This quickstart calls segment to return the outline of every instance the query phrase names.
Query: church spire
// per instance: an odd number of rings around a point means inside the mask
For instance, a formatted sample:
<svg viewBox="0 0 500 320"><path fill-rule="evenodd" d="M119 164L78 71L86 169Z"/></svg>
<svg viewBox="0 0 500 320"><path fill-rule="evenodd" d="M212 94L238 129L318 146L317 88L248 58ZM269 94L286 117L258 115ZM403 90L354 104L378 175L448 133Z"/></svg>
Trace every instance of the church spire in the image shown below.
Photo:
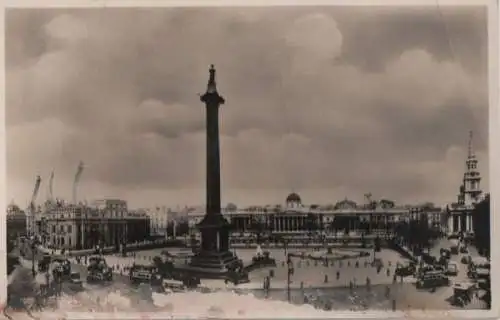
<svg viewBox="0 0 500 320"><path fill-rule="evenodd" d="M469 135L468 152L468 159L471 159L475 157L473 146L473 130L469 131Z"/></svg>
<svg viewBox="0 0 500 320"><path fill-rule="evenodd" d="M479 198L482 193L481 186L480 188L481 177L480 173L478 169L478 160L475 155L473 148L473 132L469 131L468 153L466 161L466 170L464 173L463 182L460 191L458 202L463 205L469 206L473 205L479 201Z"/></svg>

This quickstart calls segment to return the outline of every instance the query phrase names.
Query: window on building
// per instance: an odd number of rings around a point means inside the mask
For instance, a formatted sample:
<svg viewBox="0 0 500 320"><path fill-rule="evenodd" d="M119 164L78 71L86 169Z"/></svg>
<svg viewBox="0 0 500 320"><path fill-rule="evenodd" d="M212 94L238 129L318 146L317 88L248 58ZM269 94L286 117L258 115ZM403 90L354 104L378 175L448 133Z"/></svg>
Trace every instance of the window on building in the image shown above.
<svg viewBox="0 0 500 320"><path fill-rule="evenodd" d="M60 228L60 232L64 232L64 225L61 225Z"/></svg>
<svg viewBox="0 0 500 320"><path fill-rule="evenodd" d="M68 225L68 232L71 233L72 233L72 225Z"/></svg>
<svg viewBox="0 0 500 320"><path fill-rule="evenodd" d="M61 237L60 240L60 245L63 246L65 245L64 237Z"/></svg>
<svg viewBox="0 0 500 320"><path fill-rule="evenodd" d="M51 229L52 229L52 233L55 233L56 231L56 227L54 224Z"/></svg>
<svg viewBox="0 0 500 320"><path fill-rule="evenodd" d="M71 238L72 237L68 238L68 245L71 246Z"/></svg>

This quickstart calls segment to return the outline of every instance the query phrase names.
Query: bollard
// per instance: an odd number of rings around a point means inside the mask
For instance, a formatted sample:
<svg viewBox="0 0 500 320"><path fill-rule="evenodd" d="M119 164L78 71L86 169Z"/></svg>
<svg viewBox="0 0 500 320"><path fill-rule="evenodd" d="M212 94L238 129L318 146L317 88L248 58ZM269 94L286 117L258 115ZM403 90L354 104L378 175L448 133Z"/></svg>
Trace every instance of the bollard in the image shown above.
<svg viewBox="0 0 500 320"><path fill-rule="evenodd" d="M340 273L338 270L336 273L336 278L338 281L340 277Z"/></svg>
<svg viewBox="0 0 500 320"><path fill-rule="evenodd" d="M328 283L328 275L325 274L324 279L324 283Z"/></svg>
<svg viewBox="0 0 500 320"><path fill-rule="evenodd" d="M270 269L272 270L269 270L269 277L273 278L275 274L274 271L274 269Z"/></svg>

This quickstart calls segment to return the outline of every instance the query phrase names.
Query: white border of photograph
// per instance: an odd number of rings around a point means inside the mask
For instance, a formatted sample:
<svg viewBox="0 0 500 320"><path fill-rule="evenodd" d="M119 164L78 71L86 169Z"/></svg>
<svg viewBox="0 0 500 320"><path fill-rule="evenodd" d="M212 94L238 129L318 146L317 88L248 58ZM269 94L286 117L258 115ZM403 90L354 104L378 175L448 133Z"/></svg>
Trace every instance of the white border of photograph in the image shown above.
<svg viewBox="0 0 500 320"><path fill-rule="evenodd" d="M498 16L499 12L498 3L494 0L321 0L177 0L86 0L3 0L4 9L1 13L2 21L0 27L3 40L5 36L5 8L77 8L154 7L237 6L310 6L321 5L336 6L340 5L359 6L432 6L436 7L445 6L479 6L483 5L488 7L488 36L489 100L489 162L491 205L491 244L499 242L500 235L494 230L500 230L500 222L494 219L498 180L500 173L495 163L500 163L498 141L495 137L500 136L500 132L498 128L500 124L497 110L500 76L498 69L499 54L498 49L499 31ZM374 319L421 318L434 317L438 319L449 318L499 318L500 296L494 288L500 286L500 276L493 271L491 275L492 285L492 310L464 310L436 311L408 310L404 312L367 311L360 312L338 311L315 312L307 317L302 316L297 318L313 318L317 319L340 318L370 318ZM111 313L69 312L61 312L53 313L49 312L43 313L42 319L172 319L171 314L162 312L140 313L121 312ZM2 152L6 152L5 127L5 41L2 40L0 54L4 62L2 66L3 74L0 81L0 89L3 107L0 114L3 121L0 133L0 145ZM6 210L4 209L0 218L0 283L7 283L5 250L6 244ZM0 207L7 208L6 193L6 157L4 153L0 159ZM491 254L491 261L494 271L500 262L499 249L492 245ZM5 302L7 295L5 286L0 289L0 301ZM274 314L268 314L266 318L282 318L278 312ZM250 313L237 318L243 319L252 318ZM27 315L21 318L31 319ZM194 318L186 316L182 319Z"/></svg>

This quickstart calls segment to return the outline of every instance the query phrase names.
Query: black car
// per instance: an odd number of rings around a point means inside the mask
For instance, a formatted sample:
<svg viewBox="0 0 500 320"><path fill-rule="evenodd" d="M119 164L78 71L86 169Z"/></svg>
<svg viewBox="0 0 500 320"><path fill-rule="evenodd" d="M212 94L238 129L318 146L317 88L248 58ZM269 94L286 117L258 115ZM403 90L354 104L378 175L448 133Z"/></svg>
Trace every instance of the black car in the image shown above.
<svg viewBox="0 0 500 320"><path fill-rule="evenodd" d="M134 265L130 270L129 274L129 278L132 284L149 283L155 285L161 285L163 278L157 267L150 265Z"/></svg>
<svg viewBox="0 0 500 320"><path fill-rule="evenodd" d="M395 271L395 275L397 276L404 277L413 275L416 271L416 268L414 264L409 264L407 265L401 266L397 266Z"/></svg>
<svg viewBox="0 0 500 320"><path fill-rule="evenodd" d="M112 269L108 266L104 258L98 256L94 256L89 258L89 266L87 267L88 273L87 278L87 282L98 282L98 283L102 282L113 281L113 276Z"/></svg>

